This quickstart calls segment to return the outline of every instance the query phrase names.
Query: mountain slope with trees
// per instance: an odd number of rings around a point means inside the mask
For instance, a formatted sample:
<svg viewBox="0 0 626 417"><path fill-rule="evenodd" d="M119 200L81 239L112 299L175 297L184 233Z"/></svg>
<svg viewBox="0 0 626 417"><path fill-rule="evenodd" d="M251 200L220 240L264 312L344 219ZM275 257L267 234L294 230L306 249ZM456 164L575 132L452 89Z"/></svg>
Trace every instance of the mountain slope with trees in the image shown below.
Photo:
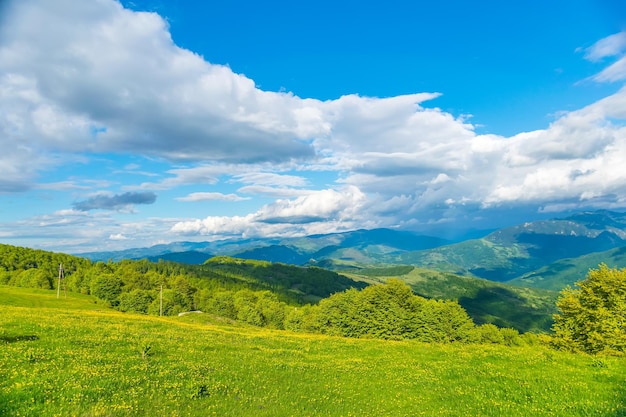
<svg viewBox="0 0 626 417"><path fill-rule="evenodd" d="M558 290L562 288L561 283L569 283L572 279L561 277L546 281L548 275L565 266L559 262L599 252L614 250L626 246L626 214L601 210L578 213L565 218L529 222L497 230L481 238L452 243L448 241L411 232L388 229L358 230L349 232L281 239L232 239L214 242L182 242L126 251L83 254L93 260L112 260L149 258L198 263L211 254L300 265L315 265L326 269L358 272L372 266L408 265L469 276L474 276L500 282L515 280L515 284L535 286ZM590 266L612 261L599 256L586 263ZM571 273L585 273L575 268ZM616 266L626 266L617 262Z"/></svg>
<svg viewBox="0 0 626 417"><path fill-rule="evenodd" d="M560 290L579 281L592 269L603 263L611 267L626 267L626 247L620 247L611 250L600 252L595 252L575 258L568 258L562 259L536 270L509 281L507 282L513 285L536 288L542 288L552 290Z"/></svg>
<svg viewBox="0 0 626 417"><path fill-rule="evenodd" d="M385 283L391 278L399 276L410 284L416 295L429 300L450 300L466 310L477 324L494 323L502 327L510 327L522 331L547 331L551 312L526 308L527 298L521 295L522 289L495 288L495 284L487 281L422 270L417 274L411 266L399 266L384 270L388 276L366 279L361 276L355 278L316 267L302 267L270 262L221 257L213 257L200 266L161 261L155 263L147 260L126 260L118 262L95 262L67 255L1 245L3 266L0 272L0 284L42 288L47 289L56 288L59 264L63 263L66 273L62 286L70 291L93 295L119 310L138 313L171 315L194 309L212 312L217 315L251 324L283 328L289 316L289 306L315 305L302 310L311 312L311 317L320 317L317 303L350 289L360 290L373 283ZM538 320L535 314L542 314L543 318ZM514 318L524 316L524 322ZM322 329L318 322L313 328ZM42 276L47 279L32 278Z"/></svg>
<svg viewBox="0 0 626 417"><path fill-rule="evenodd" d="M531 222L495 231L480 239L470 240L423 251L409 252L384 259L390 263L399 263L416 265L431 269L445 270L462 274L469 274L495 281L508 281L564 258L572 258L595 252L599 252L626 246L626 213L618 213L601 210L602 211L580 213L566 218Z"/></svg>
<svg viewBox="0 0 626 417"><path fill-rule="evenodd" d="M494 324L500 327L511 327L523 332L544 332L549 330L552 324L552 316L556 311L555 303L558 295L557 291L519 287L468 276L464 276L409 266L393 266L395 267L363 269L357 272L344 272L343 274L356 280L364 280L368 282L385 282L391 278L397 278L408 284L416 294L427 298L457 300L477 324Z"/></svg>

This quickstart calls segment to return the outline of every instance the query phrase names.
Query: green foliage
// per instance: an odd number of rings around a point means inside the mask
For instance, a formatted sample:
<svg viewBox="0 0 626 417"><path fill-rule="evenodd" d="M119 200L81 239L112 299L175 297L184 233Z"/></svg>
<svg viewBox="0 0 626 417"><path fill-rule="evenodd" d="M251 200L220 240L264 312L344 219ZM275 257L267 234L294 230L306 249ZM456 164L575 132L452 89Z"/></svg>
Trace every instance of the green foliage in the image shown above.
<svg viewBox="0 0 626 417"><path fill-rule="evenodd" d="M323 298L327 297L331 294L351 288L364 288L367 284L350 279L342 275L316 267L300 267L263 261L241 259L219 256L207 260L203 266L210 267L213 274L247 282L251 289L268 290L280 295L283 301L294 303L316 302Z"/></svg>
<svg viewBox="0 0 626 417"><path fill-rule="evenodd" d="M556 311L555 305L558 293L548 290L524 288L491 281L483 279L418 268L414 268L407 274L397 277L409 285L416 294L426 298L458 300L459 304L464 308L476 324L492 323L499 327L510 327L522 332L548 332L552 324L552 316ZM391 277L366 277L360 274L346 273L346 275L354 279L362 279L371 282L383 282Z"/></svg>
<svg viewBox="0 0 626 417"><path fill-rule="evenodd" d="M18 286L25 287L47 289L52 289L53 287L52 280L49 274L47 274L44 270L37 268L32 268L20 272L14 276L13 282Z"/></svg>
<svg viewBox="0 0 626 417"><path fill-rule="evenodd" d="M546 289L560 291L568 286L575 285L581 276L585 276L589 270L595 268L602 263L615 266L626 265L626 246L605 251L595 252L575 258L568 258L562 259L524 275L508 282L511 284L528 287Z"/></svg>
<svg viewBox="0 0 626 417"><path fill-rule="evenodd" d="M0 284L48 289L56 288L59 264L63 264L65 272L64 288L75 293L92 294L123 311L139 313L159 314L160 304L155 295L163 284L164 290L164 315L195 309L205 309L228 318L236 319L239 312L234 308L233 296L237 291L270 292L274 294L271 299L265 294L256 298L248 313L242 312L245 308L241 306L241 315L246 316L246 322L277 328L283 328L285 303L296 305L306 302L316 302L331 293L343 290L351 286L364 287L364 283L356 282L332 272L313 267L307 268L222 257L212 259L205 265L188 265L169 262L157 262L124 260L119 262L91 262L87 260L67 255L5 245L0 245Z"/></svg>
<svg viewBox="0 0 626 417"><path fill-rule="evenodd" d="M229 291L218 291L211 295L201 291L200 295L208 295L202 301L198 301L201 305L200 309L203 311L209 312L219 316L231 319L237 319L237 310L234 301L234 293Z"/></svg>
<svg viewBox="0 0 626 417"><path fill-rule="evenodd" d="M291 331L313 333L320 333L320 323L318 315L320 310L317 306L305 305L305 306L286 309L284 325L285 329Z"/></svg>
<svg viewBox="0 0 626 417"><path fill-rule="evenodd" d="M529 337L526 337L520 334L517 330L509 328L499 328L492 324L484 324L477 327L477 342L485 344L502 344L508 346L513 346L534 345L539 343L533 338L531 333L528 333Z"/></svg>
<svg viewBox="0 0 626 417"><path fill-rule="evenodd" d="M344 276L314 267L307 268L224 257L212 258L203 265L186 265L169 262L154 263L147 261L95 262L79 261L65 255L55 258L55 254L18 248L13 252L3 246L7 259L14 255L15 262L29 269L6 269L9 284L52 289L54 273L59 273L53 266L62 261L77 267L68 269L64 284L70 291L92 295L123 312L153 315L173 315L192 310L200 310L224 318L255 326L360 338L413 339L430 342L470 342L482 339L476 333L474 324L463 307L457 301L440 301L416 296L410 287L398 279L388 280L385 284L369 286L362 282L356 282ZM335 293L317 305L301 306L302 301L317 302L324 294ZM397 272L407 271L403 278L415 277L416 269L406 268L391 270ZM503 337L500 343L513 343Z"/></svg>
<svg viewBox="0 0 626 417"><path fill-rule="evenodd" d="M503 335L498 327L490 323L486 323L477 327L477 331L478 339L481 343L502 344L504 343L504 339Z"/></svg>
<svg viewBox="0 0 626 417"><path fill-rule="evenodd" d="M613 353L622 354L626 352L626 269L608 268L605 264L601 264L598 269L590 270L585 280L577 283L578 289L567 288L563 290L557 304L559 311L555 316L554 333L554 341L555 345L562 348L590 353Z"/></svg>
<svg viewBox="0 0 626 417"><path fill-rule="evenodd" d="M162 314L165 316L176 315L182 312L191 310L191 302L181 293L175 289L164 288L161 301L161 294L156 295L154 299L148 307L148 314L153 315L159 315L162 306Z"/></svg>
<svg viewBox="0 0 626 417"><path fill-rule="evenodd" d="M149 307L156 297L153 291L135 289L131 291L122 293L119 298L119 310L125 312L148 314Z"/></svg>
<svg viewBox="0 0 626 417"><path fill-rule="evenodd" d="M263 318L261 312L256 307L258 297L256 293L250 290L240 290L233 296L234 305L237 311L237 320L249 324L257 326L263 326Z"/></svg>
<svg viewBox="0 0 626 417"><path fill-rule="evenodd" d="M470 342L474 324L462 307L456 301L446 301L430 300L414 295L409 286L397 279L391 279L385 284L372 285L360 291L354 289L335 294L319 303L316 314L319 329L321 333L351 337L369 337L385 339L414 339L430 342ZM289 327L295 326L291 322Z"/></svg>
<svg viewBox="0 0 626 417"><path fill-rule="evenodd" d="M416 268L414 266L406 265L399 265L395 266L391 266L382 268L376 268L372 267L359 269L357 274L373 277L381 277L400 276L408 274Z"/></svg>
<svg viewBox="0 0 626 417"><path fill-rule="evenodd" d="M122 281L116 276L112 274L100 274L93 279L90 286L92 294L102 300L107 301L114 306L119 304L118 298L122 291Z"/></svg>

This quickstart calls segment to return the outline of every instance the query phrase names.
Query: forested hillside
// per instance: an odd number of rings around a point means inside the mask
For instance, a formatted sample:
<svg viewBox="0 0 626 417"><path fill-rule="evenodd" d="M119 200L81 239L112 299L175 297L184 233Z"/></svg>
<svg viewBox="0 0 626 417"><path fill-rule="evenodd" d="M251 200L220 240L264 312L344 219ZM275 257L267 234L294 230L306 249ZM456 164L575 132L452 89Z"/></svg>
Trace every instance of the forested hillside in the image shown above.
<svg viewBox="0 0 626 417"><path fill-rule="evenodd" d="M332 294L352 287L361 288L367 284L353 281L336 273L313 267L298 267L259 261L241 260L224 257L216 257L201 265L194 265L171 262L151 262L147 260L125 260L118 262L94 262L74 256L0 244L0 283L18 286L48 289L56 288L61 264L64 271L63 288L77 293L92 294L123 310L146 313L157 304L155 292L163 286L164 314L173 314L199 307L202 302L206 303L210 296L221 291L234 292L242 290L265 291L274 298L286 303L296 305L308 302L315 302Z"/></svg>
<svg viewBox="0 0 626 417"><path fill-rule="evenodd" d="M514 285L533 288L540 288L552 290L560 290L568 286L574 285L578 281L587 274L590 269L595 268L602 263L606 264L611 267L622 267L626 266L626 246L613 249L607 251L595 252L575 258L568 258L562 259L508 282Z"/></svg>
<svg viewBox="0 0 626 417"><path fill-rule="evenodd" d="M626 214L601 210L593 212L585 212L564 218L530 222L497 230L482 238L470 240L426 250L407 252L387 256L383 260L389 263L398 263L416 265L427 268L463 274L469 274L494 281L505 282L536 270L564 258L573 258L596 252L606 251L626 245Z"/></svg>
<svg viewBox="0 0 626 417"><path fill-rule="evenodd" d="M409 265L437 271L482 278L498 282L516 280L514 284L554 290L559 290L583 277L589 268L605 262L617 267L626 266L618 251L626 245L626 213L599 210L591 212L582 212L568 217L524 223L496 230L479 238L453 242L412 232L387 229L357 230L347 232L291 238L233 239L209 242L179 242L121 251L83 254L90 259L103 261L147 258L155 261L159 259L200 264L213 255L278 262L303 266L314 265L328 270L357 272L372 267L396 265ZM604 252L598 256L590 255Z"/></svg>
<svg viewBox="0 0 626 417"><path fill-rule="evenodd" d="M91 294L106 304L120 311L155 315L172 315L192 310L199 310L225 318L253 325L281 329L356 337L369 337L398 339L413 338L425 341L476 341L485 338L493 339L501 331L494 326L476 326L463 307L456 300L437 300L415 295L409 287L399 280L390 280L383 284L366 287L368 283L353 280L339 274L314 267L299 267L223 257L215 257L200 265L189 265L163 261L155 263L147 261L94 262L71 256L2 245L3 270L0 284L47 289L56 289L59 265L63 265L65 275L61 283L62 288L74 293ZM517 330L503 329L508 341L519 337ZM504 341L503 336L494 339Z"/></svg>
<svg viewBox="0 0 626 417"><path fill-rule="evenodd" d="M491 323L501 327L511 327L523 332L533 331L538 332L548 331L552 324L552 315L557 312L555 304L559 292L535 288L529 288L505 284L468 276L464 276L409 266L394 266L383 268L370 268L343 273L348 277L369 282L385 282L391 278L396 277L409 285L416 294L429 298L458 300L459 304L463 307L477 324ZM584 272L580 277L584 277Z"/></svg>

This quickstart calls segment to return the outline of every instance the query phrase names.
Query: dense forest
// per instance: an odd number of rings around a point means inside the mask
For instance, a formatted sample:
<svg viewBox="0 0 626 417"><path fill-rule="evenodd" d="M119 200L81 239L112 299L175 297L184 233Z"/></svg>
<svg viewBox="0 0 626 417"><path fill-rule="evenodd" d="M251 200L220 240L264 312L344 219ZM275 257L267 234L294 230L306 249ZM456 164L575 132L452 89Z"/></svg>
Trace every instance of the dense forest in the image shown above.
<svg viewBox="0 0 626 417"><path fill-rule="evenodd" d="M174 315L189 311L200 311L250 325L348 337L392 339L412 339L427 342L497 343L511 345L530 344L550 340L553 345L561 348L596 353L604 351L623 352L626 348L624 333L626 318L625 283L626 271L609 270L606 266L588 276L593 285L582 283L582 290L565 290L558 304L562 314L556 315L555 334L551 337L529 333L521 334L513 328L499 328L492 324L476 325L457 300L435 300L416 295L406 283L398 279L389 279L384 283L369 285L317 267L299 267L275 263L222 257L211 258L201 265L191 265L164 261L128 260L117 262L94 262L74 256L0 244L0 284L47 289L55 289L91 295L107 305L123 312L156 315ZM581 317L594 318L597 325L575 328ZM599 305L604 296L609 299L605 304ZM588 298L592 304L584 304Z"/></svg>

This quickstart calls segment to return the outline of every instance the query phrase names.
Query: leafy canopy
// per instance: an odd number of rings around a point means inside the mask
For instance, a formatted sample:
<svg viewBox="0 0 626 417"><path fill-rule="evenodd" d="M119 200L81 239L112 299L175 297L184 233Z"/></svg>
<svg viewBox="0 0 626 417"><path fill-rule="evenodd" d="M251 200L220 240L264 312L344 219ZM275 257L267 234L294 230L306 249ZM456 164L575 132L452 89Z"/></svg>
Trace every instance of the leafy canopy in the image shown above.
<svg viewBox="0 0 626 417"><path fill-rule="evenodd" d="M558 347L576 351L581 351L589 353L613 353L624 354L626 350L626 268L618 269L609 267L605 264L601 264L598 269L590 270L585 280L577 283L578 288L574 289L569 287L562 291L558 301L557 306L560 312L554 316L555 322L553 328L555 332L554 342Z"/></svg>

